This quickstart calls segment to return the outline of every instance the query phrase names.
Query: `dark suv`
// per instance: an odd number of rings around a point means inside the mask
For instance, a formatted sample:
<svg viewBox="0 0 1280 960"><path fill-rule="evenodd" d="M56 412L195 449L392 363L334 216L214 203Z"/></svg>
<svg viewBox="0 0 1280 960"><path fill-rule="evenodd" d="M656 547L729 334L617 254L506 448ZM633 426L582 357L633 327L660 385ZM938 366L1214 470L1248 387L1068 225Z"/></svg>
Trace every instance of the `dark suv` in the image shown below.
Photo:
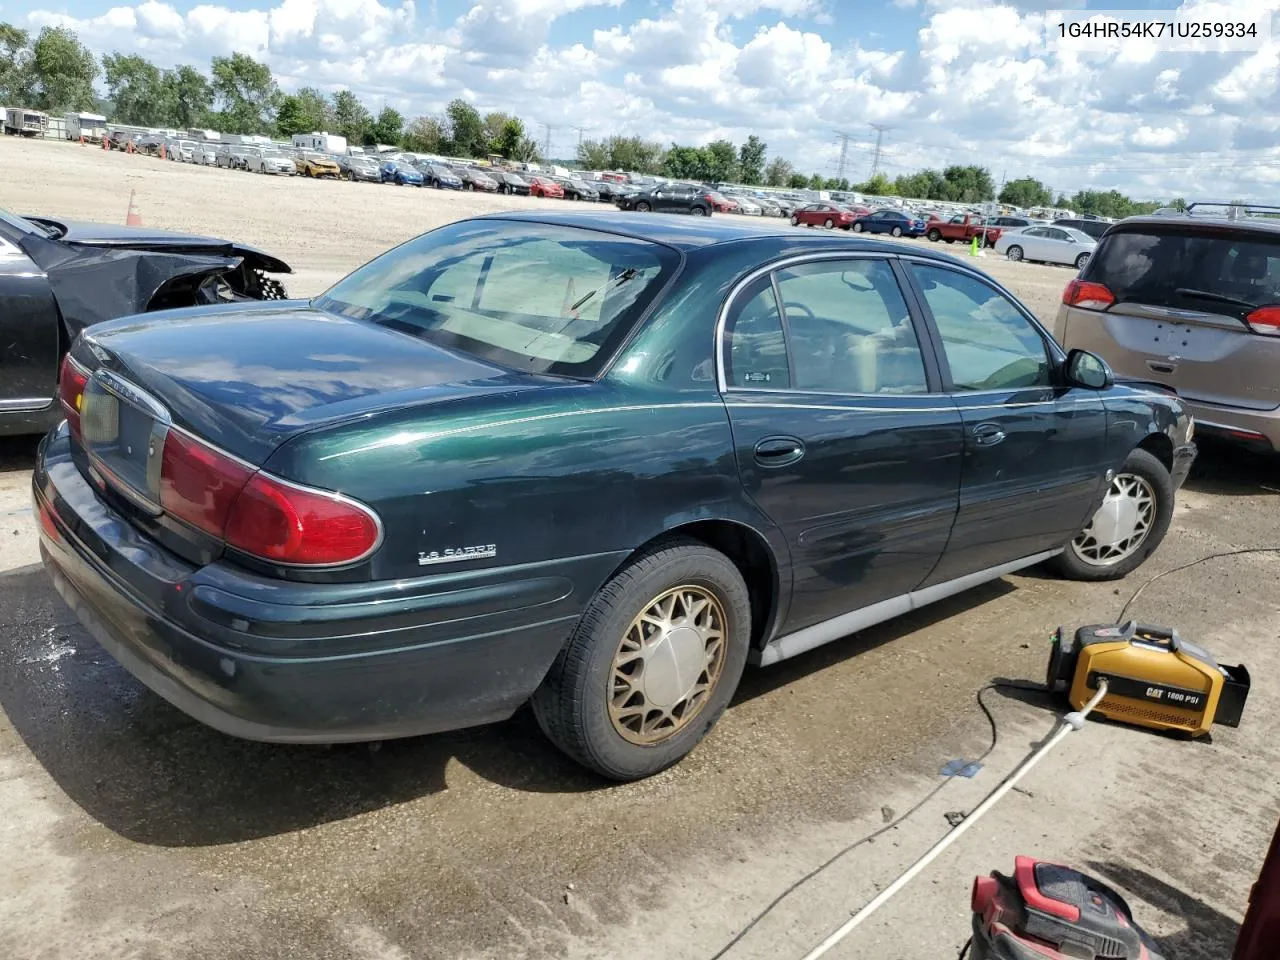
<svg viewBox="0 0 1280 960"><path fill-rule="evenodd" d="M1096 240L1100 240L1105 233L1112 225L1112 221L1078 218L1061 218L1054 221L1053 226L1072 228L1085 233Z"/></svg>
<svg viewBox="0 0 1280 960"><path fill-rule="evenodd" d="M1158 381L1176 390L1196 419L1198 429L1269 451L1280 447L1280 271L1280 220L1247 214L1280 210L1276 207L1214 211L1215 205L1193 204L1185 215L1136 217L1108 225L1108 231L1079 277L1067 286L1055 325L1055 336L1067 348L1086 348L1104 357L1120 375Z"/></svg>
<svg viewBox="0 0 1280 960"><path fill-rule="evenodd" d="M712 207L704 189L687 184L664 184L652 186L632 195L620 197L615 201L620 210L634 210L640 212L650 212L684 213L696 216L711 216Z"/></svg>

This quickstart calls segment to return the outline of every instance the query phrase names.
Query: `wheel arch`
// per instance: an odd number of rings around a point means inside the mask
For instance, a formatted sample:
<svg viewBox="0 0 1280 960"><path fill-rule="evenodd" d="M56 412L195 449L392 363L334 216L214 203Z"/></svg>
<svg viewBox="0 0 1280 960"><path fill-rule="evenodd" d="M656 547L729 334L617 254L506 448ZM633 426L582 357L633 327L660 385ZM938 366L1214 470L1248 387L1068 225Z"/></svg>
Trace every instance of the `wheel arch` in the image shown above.
<svg viewBox="0 0 1280 960"><path fill-rule="evenodd" d="M1136 447L1154 455L1168 471L1172 471L1173 465L1174 446L1172 441L1164 432L1153 432L1144 437Z"/></svg>
<svg viewBox="0 0 1280 960"><path fill-rule="evenodd" d="M775 549L761 532L741 521L721 518L691 520L668 529L636 547L606 578L607 583L637 557L662 542L683 538L692 539L724 554L737 568L747 585L751 601L752 622L751 649L761 649L773 634L782 611L781 602L783 595L782 569Z"/></svg>

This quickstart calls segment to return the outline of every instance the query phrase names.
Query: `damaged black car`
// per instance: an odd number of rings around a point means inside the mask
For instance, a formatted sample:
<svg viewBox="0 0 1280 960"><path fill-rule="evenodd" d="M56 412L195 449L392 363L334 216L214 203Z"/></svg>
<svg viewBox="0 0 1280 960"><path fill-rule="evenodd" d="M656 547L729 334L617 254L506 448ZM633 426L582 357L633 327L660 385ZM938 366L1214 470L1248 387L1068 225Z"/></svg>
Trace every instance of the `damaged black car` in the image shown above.
<svg viewBox="0 0 1280 960"><path fill-rule="evenodd" d="M85 327L110 319L171 308L251 300L284 300L285 288L275 275L293 272L283 261L251 247L219 239L134 227L79 222L40 216L16 216L0 209L0 402L0 435L42 433L62 417L56 397L59 362L71 343Z"/></svg>

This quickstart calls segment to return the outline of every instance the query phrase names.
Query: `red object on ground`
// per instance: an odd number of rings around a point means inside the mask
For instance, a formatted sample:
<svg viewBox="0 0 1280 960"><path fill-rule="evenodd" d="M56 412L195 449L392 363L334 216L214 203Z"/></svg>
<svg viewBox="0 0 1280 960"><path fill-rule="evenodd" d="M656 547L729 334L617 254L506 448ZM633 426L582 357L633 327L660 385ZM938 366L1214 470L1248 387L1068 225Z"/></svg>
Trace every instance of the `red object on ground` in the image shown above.
<svg viewBox="0 0 1280 960"><path fill-rule="evenodd" d="M1249 906L1233 954L1233 960L1275 960L1280 944L1280 828L1278 828L1258 879L1251 890Z"/></svg>

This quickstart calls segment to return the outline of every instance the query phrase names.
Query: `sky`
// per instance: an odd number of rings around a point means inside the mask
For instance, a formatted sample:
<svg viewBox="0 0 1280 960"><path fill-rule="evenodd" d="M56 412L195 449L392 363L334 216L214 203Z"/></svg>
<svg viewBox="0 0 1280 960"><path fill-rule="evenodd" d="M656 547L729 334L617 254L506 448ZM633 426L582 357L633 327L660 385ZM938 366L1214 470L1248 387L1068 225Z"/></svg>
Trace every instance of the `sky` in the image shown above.
<svg viewBox="0 0 1280 960"><path fill-rule="evenodd" d="M189 62L207 70L210 57L240 51L268 63L285 91L310 84L330 91L350 86L374 111L388 103L409 117L437 113L454 97L519 116L541 142L549 131L552 156L571 156L580 137L634 134L665 143L702 144L723 137L739 143L753 132L802 172L864 180L875 163L876 124L883 128L879 168L891 176L954 163L986 164L997 181L1035 175L1057 192L1117 188L1137 198L1238 199L1280 203L1280 39L1262 41L1254 51L1175 51L1151 41L1127 41L1108 50L1049 46L1045 39L1045 11L1063 8L1097 10L1172 9L1177 0L561 0L30 0L0 0L0 18L33 29L48 24L71 26L94 52L139 52L163 67ZM1280 0L1191 0L1180 9L1197 17L1261 18L1269 26Z"/></svg>

